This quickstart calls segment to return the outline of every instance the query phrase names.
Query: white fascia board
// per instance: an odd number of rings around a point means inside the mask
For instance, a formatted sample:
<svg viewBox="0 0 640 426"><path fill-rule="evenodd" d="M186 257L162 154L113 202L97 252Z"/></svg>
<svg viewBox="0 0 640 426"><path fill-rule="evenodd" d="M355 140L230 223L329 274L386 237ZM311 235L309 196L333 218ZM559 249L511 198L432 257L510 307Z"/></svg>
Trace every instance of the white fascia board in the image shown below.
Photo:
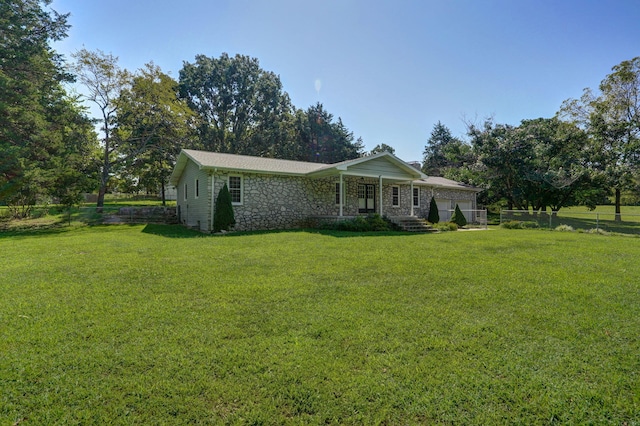
<svg viewBox="0 0 640 426"><path fill-rule="evenodd" d="M248 169L231 168L216 166L201 166L201 169L210 170L220 171L225 172L242 174L243 173L259 174L264 175L273 175L296 176L307 176L307 174L298 173L290 172L280 172L260 170Z"/></svg>

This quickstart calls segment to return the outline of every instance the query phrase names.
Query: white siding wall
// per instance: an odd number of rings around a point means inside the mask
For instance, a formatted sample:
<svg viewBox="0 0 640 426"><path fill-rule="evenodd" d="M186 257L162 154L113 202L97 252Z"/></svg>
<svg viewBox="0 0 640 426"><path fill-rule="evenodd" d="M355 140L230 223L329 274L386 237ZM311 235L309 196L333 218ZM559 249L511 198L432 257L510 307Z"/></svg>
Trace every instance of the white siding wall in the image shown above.
<svg viewBox="0 0 640 426"><path fill-rule="evenodd" d="M184 170L177 187L177 203L180 223L204 231L210 230L210 210L211 202L210 179L206 172L201 170L190 160ZM198 180L199 194L196 199L196 180ZM187 186L187 198L185 201L185 182Z"/></svg>

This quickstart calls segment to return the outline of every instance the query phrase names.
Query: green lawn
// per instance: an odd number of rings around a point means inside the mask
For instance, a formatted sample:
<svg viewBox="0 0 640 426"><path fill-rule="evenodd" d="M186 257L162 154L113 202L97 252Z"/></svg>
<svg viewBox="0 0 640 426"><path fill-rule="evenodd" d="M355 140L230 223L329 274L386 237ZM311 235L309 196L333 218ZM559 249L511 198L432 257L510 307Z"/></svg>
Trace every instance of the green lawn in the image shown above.
<svg viewBox="0 0 640 426"><path fill-rule="evenodd" d="M124 225L0 233L0 424L452 424L589 424L640 425L640 243L637 238L504 229L422 235L289 232L218 236L206 236L177 227Z"/></svg>
<svg viewBox="0 0 640 426"><path fill-rule="evenodd" d="M615 209L613 205L602 205L591 211L585 207L581 206L562 208L555 217L545 213L536 215L517 212L513 213L503 212L501 216L503 221L515 220L526 221L536 221L541 228L554 228L560 225L568 225L576 229L589 230L594 229L598 229L610 232L640 235L640 206L622 206L621 211L621 221L616 221L615 214Z"/></svg>

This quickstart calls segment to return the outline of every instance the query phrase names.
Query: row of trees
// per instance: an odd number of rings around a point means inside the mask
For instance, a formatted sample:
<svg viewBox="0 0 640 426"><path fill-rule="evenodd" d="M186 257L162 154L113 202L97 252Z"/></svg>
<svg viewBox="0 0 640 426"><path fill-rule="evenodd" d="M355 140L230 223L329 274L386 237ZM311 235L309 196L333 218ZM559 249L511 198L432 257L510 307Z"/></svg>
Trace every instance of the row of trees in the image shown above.
<svg viewBox="0 0 640 426"><path fill-rule="evenodd" d="M94 52L84 49L76 52L74 71L88 92L88 99L98 106L100 116L102 142L98 203L100 207L114 175L119 176L128 186L154 190L161 187L164 195L164 185L170 174L177 155L183 147L238 154L328 163L357 158L364 152L362 140L356 140L339 117L336 122L320 103L303 110L294 108L277 75L261 69L257 59L241 55L231 57L225 53L214 59L199 54L194 63L185 62L177 82L152 63L134 73L119 68L116 57L99 51Z"/></svg>
<svg viewBox="0 0 640 426"><path fill-rule="evenodd" d="M468 142L452 136L448 128L441 123L435 125L424 151L423 171L428 174L439 175L487 188L482 195L484 203L504 202L508 208L557 211L564 206L580 204L593 208L610 194L615 198L616 218L620 219L621 193L636 188L640 178L640 56L615 66L600 84L598 94L587 88L580 99L570 99L564 102L555 117L524 120L517 126L496 123L487 119L482 125L468 124Z"/></svg>
<svg viewBox="0 0 640 426"><path fill-rule="evenodd" d="M3 35L0 41L0 202L10 205L16 214L25 215L37 201L52 198L69 205L77 202L81 193L98 190L98 207L103 205L105 195L116 183L126 190L163 191L180 148L190 148L240 154L328 163L356 158L364 154L364 143L356 139L339 117L336 121L320 102L304 110L293 106L277 75L262 69L257 59L241 55L214 58L198 55L193 63L185 62L176 81L151 62L135 72L120 68L117 56L99 51L80 50L73 55L73 63L69 65L50 47L51 43L66 38L68 28L67 15L45 10L51 0L15 0L0 4L0 26ZM81 84L83 96L71 96L66 87L75 81ZM84 100L94 105L98 117L90 118Z"/></svg>
<svg viewBox="0 0 640 426"><path fill-rule="evenodd" d="M51 0L16 0L0 3L0 202L9 205L16 216L25 216L36 202L51 198L68 205L77 202L81 193L98 190L98 206L102 206L106 192L116 183L125 189L155 191L164 187L180 148L192 148L249 155L331 163L387 150L393 153L393 148L383 143L365 154L363 142L319 103L303 110L293 106L277 75L262 69L257 59L241 55L213 58L198 54L193 63L185 62L176 81L151 62L134 73L119 67L117 57L99 51L79 50L70 66L50 46L52 42L65 38L68 30L67 15L44 10ZM619 214L622 192L637 185L640 166L640 57L615 66L596 92L586 89L582 97L565 101L555 118L524 120L517 127L488 121L480 125L469 124L467 142L455 137L440 122L434 127L424 153L424 173L440 175L486 188L483 195L485 204L503 200L509 208L542 210L580 203L593 207L609 193L613 193ZM84 87L83 96L71 96L66 87L76 80ZM91 119L82 101L89 100L97 107L98 117Z"/></svg>

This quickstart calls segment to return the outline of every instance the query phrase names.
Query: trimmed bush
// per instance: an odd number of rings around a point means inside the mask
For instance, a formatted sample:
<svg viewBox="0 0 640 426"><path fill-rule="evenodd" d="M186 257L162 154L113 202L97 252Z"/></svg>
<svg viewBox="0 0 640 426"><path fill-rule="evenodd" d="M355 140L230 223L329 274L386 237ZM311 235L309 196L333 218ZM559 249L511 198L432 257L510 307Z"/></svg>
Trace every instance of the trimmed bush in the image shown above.
<svg viewBox="0 0 640 426"><path fill-rule="evenodd" d="M458 225L458 227L463 227L467 225L467 221L464 215L460 209L458 204L456 204L455 210L453 216L452 216L450 221Z"/></svg>
<svg viewBox="0 0 640 426"><path fill-rule="evenodd" d="M213 230L215 232L219 232L223 230L229 230L236 223L230 194L226 182L217 196L215 208Z"/></svg>
<svg viewBox="0 0 640 426"><path fill-rule="evenodd" d="M397 230L397 226L385 217L381 217L379 214L364 216L358 216L352 219L345 220L326 224L320 227L326 229L342 231L357 232L386 231L390 231Z"/></svg>
<svg viewBox="0 0 640 426"><path fill-rule="evenodd" d="M506 222L503 222L500 226L506 229L532 229L539 228L539 224L537 222L533 221L510 221Z"/></svg>
<svg viewBox="0 0 640 426"><path fill-rule="evenodd" d="M564 224L561 224L555 228L555 231L566 232L573 232L574 230L574 228L572 226Z"/></svg>
<svg viewBox="0 0 640 426"><path fill-rule="evenodd" d="M433 224L435 224L439 222L439 216L438 207L436 202L433 196L432 195L430 202L429 210L427 218L427 221Z"/></svg>
<svg viewBox="0 0 640 426"><path fill-rule="evenodd" d="M437 226L436 229L441 232L456 231L458 230L458 226L456 223L452 222L446 222Z"/></svg>
<svg viewBox="0 0 640 426"><path fill-rule="evenodd" d="M594 228L583 231L588 234L611 235L610 234L610 233L600 228Z"/></svg>

